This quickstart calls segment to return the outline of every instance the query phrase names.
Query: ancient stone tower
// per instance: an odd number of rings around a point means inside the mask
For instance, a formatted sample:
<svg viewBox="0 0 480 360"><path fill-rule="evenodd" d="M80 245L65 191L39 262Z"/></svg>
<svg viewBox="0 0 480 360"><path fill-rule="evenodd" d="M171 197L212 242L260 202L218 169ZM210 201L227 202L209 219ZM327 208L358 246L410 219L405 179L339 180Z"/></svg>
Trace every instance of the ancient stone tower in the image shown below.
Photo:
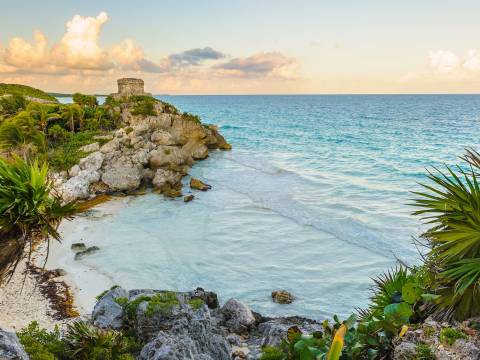
<svg viewBox="0 0 480 360"><path fill-rule="evenodd" d="M118 92L110 95L116 99L123 98L127 98L133 95L144 95L151 96L151 94L144 92L144 82L142 79L130 78L123 78L117 80L118 88Z"/></svg>

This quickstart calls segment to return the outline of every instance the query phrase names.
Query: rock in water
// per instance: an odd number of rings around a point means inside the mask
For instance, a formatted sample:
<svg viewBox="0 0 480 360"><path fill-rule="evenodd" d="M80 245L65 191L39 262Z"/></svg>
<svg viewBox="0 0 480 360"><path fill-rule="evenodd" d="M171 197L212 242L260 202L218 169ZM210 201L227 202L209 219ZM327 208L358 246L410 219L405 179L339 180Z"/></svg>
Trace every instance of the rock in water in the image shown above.
<svg viewBox="0 0 480 360"><path fill-rule="evenodd" d="M247 333L251 326L255 325L255 318L251 310L247 306L236 299L232 298L220 309L223 319L223 323L227 326L230 331L239 334Z"/></svg>
<svg viewBox="0 0 480 360"><path fill-rule="evenodd" d="M190 194L192 195L188 195L184 197L184 201L185 203L190 202L194 199L194 195Z"/></svg>
<svg viewBox="0 0 480 360"><path fill-rule="evenodd" d="M285 290L279 290L277 291L273 291L271 295L272 298L274 302L281 304L289 304L293 302L295 298L292 294Z"/></svg>
<svg viewBox="0 0 480 360"><path fill-rule="evenodd" d="M92 314L92 320L94 325L103 328L109 328L117 330L123 327L123 321L124 309L120 304L115 301L120 298L128 299L128 292L124 289L120 287L114 287L99 299L94 308Z"/></svg>
<svg viewBox="0 0 480 360"><path fill-rule="evenodd" d="M96 246L91 246L93 247L88 247L86 250L82 251L76 253L74 258L75 260L79 260L86 256L94 253L100 250L100 248Z"/></svg>
<svg viewBox="0 0 480 360"><path fill-rule="evenodd" d="M83 243L73 243L71 246L71 250L75 252L79 252L84 251L87 249L86 245Z"/></svg>
<svg viewBox="0 0 480 360"><path fill-rule="evenodd" d="M211 189L211 186L205 183L198 179L192 177L190 181L190 187L193 189L204 191Z"/></svg>
<svg viewBox="0 0 480 360"><path fill-rule="evenodd" d="M15 333L4 331L0 328L0 360L29 360L29 358Z"/></svg>

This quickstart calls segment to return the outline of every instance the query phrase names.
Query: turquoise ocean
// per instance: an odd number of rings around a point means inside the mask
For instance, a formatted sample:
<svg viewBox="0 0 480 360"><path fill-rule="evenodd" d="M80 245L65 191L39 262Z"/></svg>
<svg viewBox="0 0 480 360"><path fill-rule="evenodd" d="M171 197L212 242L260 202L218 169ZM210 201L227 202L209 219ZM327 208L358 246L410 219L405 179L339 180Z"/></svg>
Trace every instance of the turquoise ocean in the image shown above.
<svg viewBox="0 0 480 360"><path fill-rule="evenodd" d="M423 229L419 220L411 216L411 191L419 190L427 169L456 163L466 147L478 147L480 130L480 95L373 95L311 96L158 96L185 111L201 115L203 122L218 124L221 132L233 146L232 152L216 151L192 168L191 175L213 185L209 192L195 192L195 200L187 205L181 200L166 200L154 194L137 197L113 215L92 221L80 236L100 247L101 251L81 261L112 278L113 282L128 288L148 288L189 290L199 286L217 292L222 303L234 296L265 315L301 315L320 319L335 313L345 316L368 302L371 278L395 265L398 258L410 264L419 263L419 254L412 241ZM270 292L277 289L289 289L298 299L291 305L272 304Z"/></svg>

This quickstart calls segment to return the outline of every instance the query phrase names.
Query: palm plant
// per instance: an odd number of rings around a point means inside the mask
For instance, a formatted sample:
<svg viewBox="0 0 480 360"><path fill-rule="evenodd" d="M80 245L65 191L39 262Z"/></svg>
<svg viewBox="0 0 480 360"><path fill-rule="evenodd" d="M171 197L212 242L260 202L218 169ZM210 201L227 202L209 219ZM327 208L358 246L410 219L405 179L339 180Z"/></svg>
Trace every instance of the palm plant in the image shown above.
<svg viewBox="0 0 480 360"><path fill-rule="evenodd" d="M47 129L49 121L56 119L60 117L60 115L52 111L55 109L50 106L35 102L28 103L28 105L26 110L36 119L41 130L46 137L47 133Z"/></svg>
<svg viewBox="0 0 480 360"><path fill-rule="evenodd" d="M48 177L48 168L46 164L40 165L37 160L30 163L17 157L11 163L0 158L0 283L6 278L10 278L19 262L27 252L29 258L37 243L43 241L47 241L47 256L50 237L60 241L60 235L57 230L59 224L62 219L72 217L77 211L77 205L71 202L63 204L61 198L53 191L53 183Z"/></svg>
<svg viewBox="0 0 480 360"><path fill-rule="evenodd" d="M20 113L16 116L3 122L0 126L0 147L2 148L9 149L28 144L34 145L39 152L44 152L46 147L44 135L36 129L35 121L28 112L25 111Z"/></svg>
<svg viewBox="0 0 480 360"><path fill-rule="evenodd" d="M75 131L76 124L79 124L79 127L82 127L84 113L81 107L77 104L70 104L72 105L67 105L62 108L61 114L62 118L66 120L70 129L70 130L73 134Z"/></svg>
<svg viewBox="0 0 480 360"><path fill-rule="evenodd" d="M480 186L478 179L478 174L480 159L478 152L469 149L462 159L467 162L467 169L457 166L453 168L447 166L445 172L438 170L428 173L428 178L434 185L421 184L428 191L422 192L414 192L417 196L414 205L421 209L413 213L419 216L432 227L422 235L427 240L430 249L427 255L427 264L434 270L439 295L437 316L444 319L454 318L460 320L470 316L480 315Z"/></svg>

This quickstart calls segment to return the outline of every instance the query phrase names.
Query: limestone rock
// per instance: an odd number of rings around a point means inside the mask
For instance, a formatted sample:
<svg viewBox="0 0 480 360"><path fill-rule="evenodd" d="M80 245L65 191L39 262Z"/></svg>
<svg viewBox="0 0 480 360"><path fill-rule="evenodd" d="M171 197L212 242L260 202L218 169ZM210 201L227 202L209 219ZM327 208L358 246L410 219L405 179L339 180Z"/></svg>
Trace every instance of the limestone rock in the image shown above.
<svg viewBox="0 0 480 360"><path fill-rule="evenodd" d="M180 183L180 182L182 178L182 174L179 173L171 170L159 169L156 172L152 182L155 187L159 189L163 188L165 185L169 185L173 187Z"/></svg>
<svg viewBox="0 0 480 360"><path fill-rule="evenodd" d="M207 158L209 153L208 152L208 148L206 145L202 144L198 144L193 150L192 152L192 156L195 160L199 160Z"/></svg>
<svg viewBox="0 0 480 360"><path fill-rule="evenodd" d="M247 306L236 299L232 298L221 308L221 312L225 326L227 326L230 331L240 334L248 332L249 328L255 324L255 318L252 312Z"/></svg>
<svg viewBox="0 0 480 360"><path fill-rule="evenodd" d="M118 139L114 138L114 139L103 145L100 150L103 154L113 152L119 149L119 147L120 143Z"/></svg>
<svg viewBox="0 0 480 360"><path fill-rule="evenodd" d="M75 164L77 165L72 166L68 172L68 175L71 177L77 176L78 174L81 170L78 164Z"/></svg>
<svg viewBox="0 0 480 360"><path fill-rule="evenodd" d="M83 243L73 243L71 246L71 250L75 252L79 252L84 251L87 249L86 245Z"/></svg>
<svg viewBox="0 0 480 360"><path fill-rule="evenodd" d="M89 185L90 184L99 181L101 176L100 176L99 172L90 168L87 168L87 169L79 171L77 175L78 178L81 178L87 181Z"/></svg>
<svg viewBox="0 0 480 360"><path fill-rule="evenodd" d="M61 191L62 197L64 201L73 201L79 199L85 199L89 197L89 185L90 185L89 181L84 178L80 177L73 177L66 181L62 186Z"/></svg>
<svg viewBox="0 0 480 360"><path fill-rule="evenodd" d="M190 188L199 190L204 191L211 189L211 186L205 183L198 179L192 177L190 181Z"/></svg>
<svg viewBox="0 0 480 360"><path fill-rule="evenodd" d="M161 130L156 130L156 131L152 133L151 138L150 138L152 142L158 145L175 145L175 143L171 134L165 131Z"/></svg>
<svg viewBox="0 0 480 360"><path fill-rule="evenodd" d="M93 170L99 170L102 166L104 160L104 156L101 152L97 151L80 160L79 165L82 170L88 169Z"/></svg>
<svg viewBox="0 0 480 360"><path fill-rule="evenodd" d="M190 154L181 150L183 149L173 146L159 146L159 148L150 152L150 168L155 169L162 167L178 167L182 165L187 165L189 166L193 164L193 159Z"/></svg>
<svg viewBox="0 0 480 360"><path fill-rule="evenodd" d="M28 360L29 358L15 333L8 332L0 329L0 359L5 360Z"/></svg>
<svg viewBox="0 0 480 360"><path fill-rule="evenodd" d="M293 302L294 301L294 297L292 294L285 290L280 290L276 291L273 291L271 295L272 298L274 302L281 304L289 304Z"/></svg>
<svg viewBox="0 0 480 360"><path fill-rule="evenodd" d="M256 332L261 339L260 347L269 346L274 346L280 344L282 340L286 339L288 329L293 326L297 326L302 332L310 334L317 331L323 331L323 327L322 324L314 320L307 319L296 316L289 317L283 317L271 319L260 323Z"/></svg>
<svg viewBox="0 0 480 360"><path fill-rule="evenodd" d="M128 298L128 292L124 289L120 287L115 287L102 296L95 305L92 314L92 320L94 325L103 328L109 328L117 330L122 328L124 311L122 306L118 304L115 300L119 298Z"/></svg>
<svg viewBox="0 0 480 360"><path fill-rule="evenodd" d="M80 148L79 151L86 152L91 152L98 151L100 148L99 143L97 142L89 144L88 144Z"/></svg>
<svg viewBox="0 0 480 360"><path fill-rule="evenodd" d="M105 169L101 179L104 183L108 185L111 190L120 191L129 190L133 190L139 187L142 177L142 175L138 167L125 162L118 161L109 167Z"/></svg>

